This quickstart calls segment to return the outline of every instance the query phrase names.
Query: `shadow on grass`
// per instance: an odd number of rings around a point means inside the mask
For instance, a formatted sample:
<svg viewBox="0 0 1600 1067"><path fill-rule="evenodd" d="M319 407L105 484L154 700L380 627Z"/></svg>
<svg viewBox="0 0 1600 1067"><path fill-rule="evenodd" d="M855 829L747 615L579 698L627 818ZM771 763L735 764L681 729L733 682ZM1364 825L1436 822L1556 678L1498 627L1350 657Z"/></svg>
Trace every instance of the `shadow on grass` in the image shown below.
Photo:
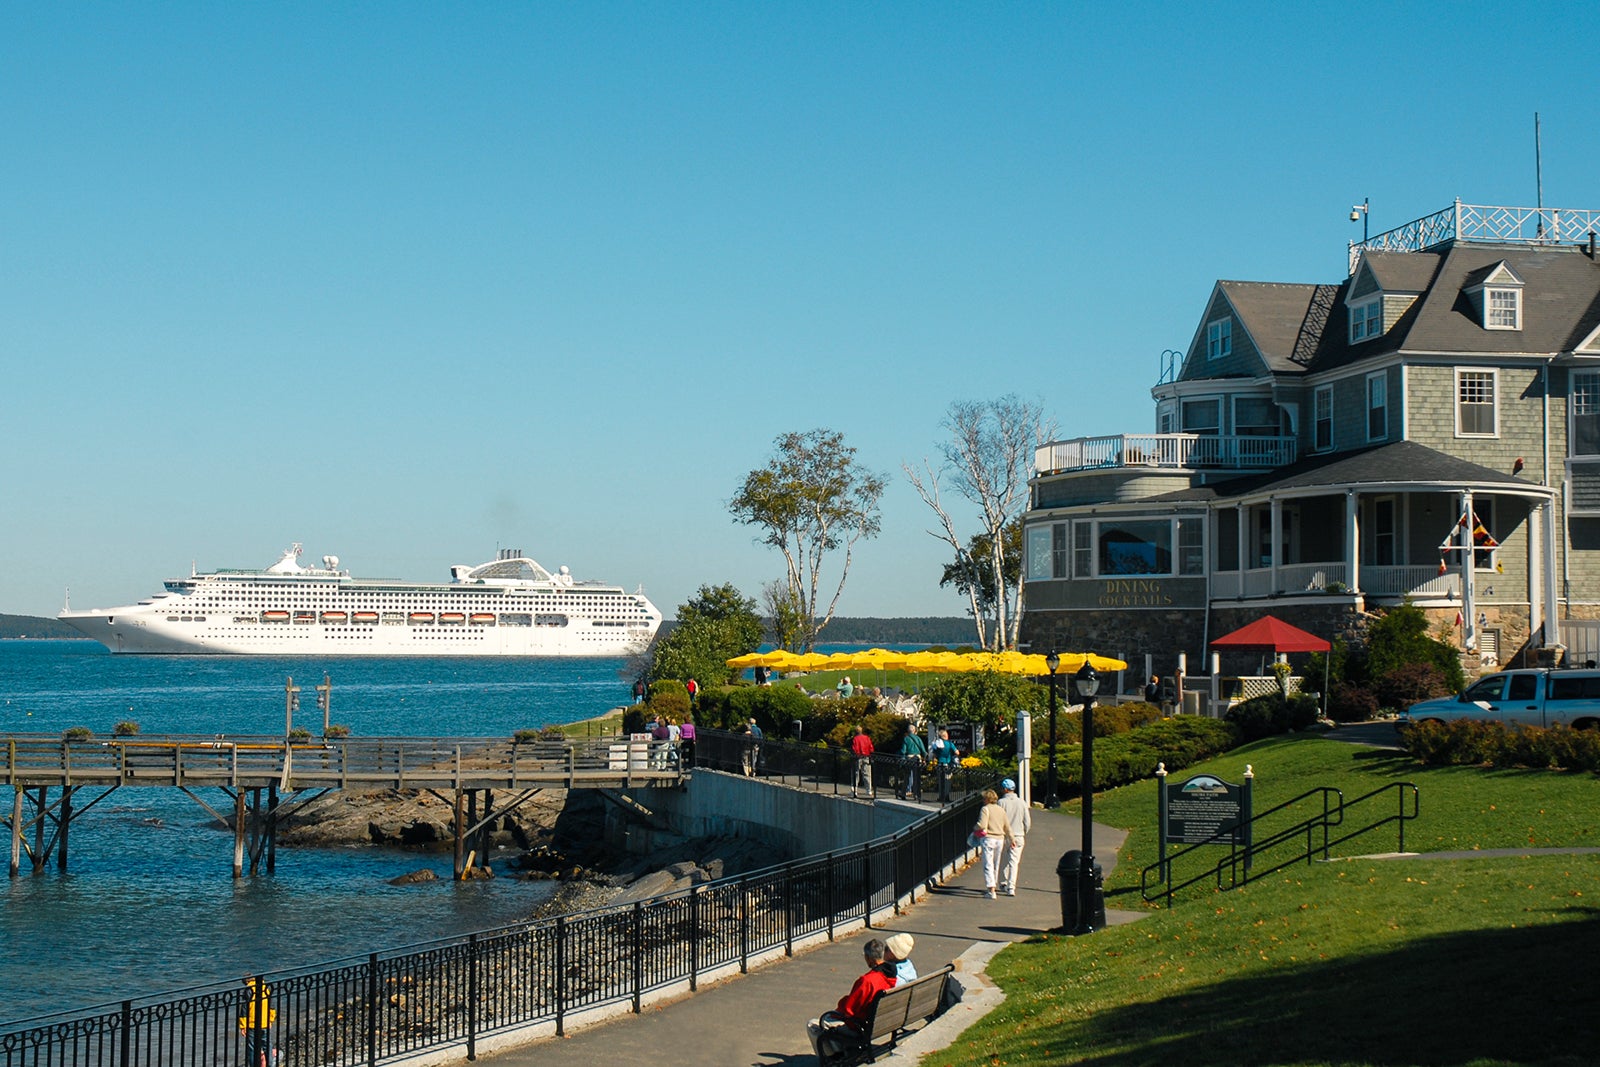
<svg viewBox="0 0 1600 1067"><path fill-rule="evenodd" d="M1085 1047L1137 1046L1125 1052L1092 1054L1074 1063L1110 1067L1150 1064L1224 1064L1253 1067L1287 1063L1361 1063L1384 1067L1445 1067L1487 1060L1515 1064L1593 1064L1600 1055L1600 1012L1596 1008L1592 971L1600 952L1600 920L1595 909L1584 909L1577 920L1520 928L1464 932L1410 942L1392 951L1218 983L1173 997L1102 1011L1084 1023L1029 1034L1042 1045L1055 1039Z"/></svg>

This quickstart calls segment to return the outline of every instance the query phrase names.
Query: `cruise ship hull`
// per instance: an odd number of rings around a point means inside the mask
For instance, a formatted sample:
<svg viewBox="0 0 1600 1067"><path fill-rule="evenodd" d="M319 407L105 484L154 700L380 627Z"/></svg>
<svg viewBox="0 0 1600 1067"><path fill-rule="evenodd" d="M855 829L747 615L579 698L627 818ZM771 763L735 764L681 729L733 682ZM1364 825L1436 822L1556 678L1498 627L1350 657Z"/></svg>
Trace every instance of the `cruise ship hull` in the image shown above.
<svg viewBox="0 0 1600 1067"><path fill-rule="evenodd" d="M614 657L642 652L654 637L661 615L643 595L598 582L576 582L564 568L553 574L522 555L504 551L497 560L474 567L454 567L449 583L420 583L352 578L330 555L321 568L299 566L297 544L265 570L220 570L167 581L165 591L128 607L61 612L58 618L118 654L205 654L228 655Z"/></svg>

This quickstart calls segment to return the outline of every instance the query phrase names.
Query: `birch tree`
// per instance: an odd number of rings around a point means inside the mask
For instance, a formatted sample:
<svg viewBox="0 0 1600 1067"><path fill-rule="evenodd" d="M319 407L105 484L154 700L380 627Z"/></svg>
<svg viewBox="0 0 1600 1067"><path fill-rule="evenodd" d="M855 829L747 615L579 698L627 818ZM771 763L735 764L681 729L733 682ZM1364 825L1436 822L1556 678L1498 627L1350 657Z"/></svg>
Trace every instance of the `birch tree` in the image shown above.
<svg viewBox="0 0 1600 1067"><path fill-rule="evenodd" d="M956 570L986 571L984 583L1000 592L988 606L981 603L980 582L965 583L980 645L994 650L1016 647L1025 574L1017 567L1013 584L1008 582L1006 527L1026 511L1035 448L1054 435L1054 426L1046 422L1041 405L1021 400L1013 394L993 400L953 402L940 426L948 435L939 448L943 461L938 469L925 457L919 470L907 462L901 465L913 488L939 519L939 529L927 532L956 551ZM941 476L947 480L950 490L977 507L979 530L970 537L962 537L942 495ZM973 546L978 546L983 555L974 555Z"/></svg>
<svg viewBox="0 0 1600 1067"><path fill-rule="evenodd" d="M736 522L758 528L758 541L779 549L785 561L787 602L795 614L798 642L803 652L813 648L819 635L833 617L849 571L854 546L860 539L875 537L880 529L879 501L885 486L884 478L856 462L856 449L845 444L842 433L824 429L780 434L766 466L750 472L728 507ZM821 602L822 572L830 554L842 549L843 557L838 580L824 609Z"/></svg>

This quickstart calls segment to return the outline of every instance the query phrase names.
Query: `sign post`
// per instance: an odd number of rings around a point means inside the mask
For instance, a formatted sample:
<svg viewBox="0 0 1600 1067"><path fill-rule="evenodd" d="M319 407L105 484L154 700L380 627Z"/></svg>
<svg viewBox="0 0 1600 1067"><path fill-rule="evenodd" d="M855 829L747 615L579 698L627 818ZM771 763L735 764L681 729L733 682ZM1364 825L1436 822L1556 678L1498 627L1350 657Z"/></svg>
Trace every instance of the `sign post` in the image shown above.
<svg viewBox="0 0 1600 1067"><path fill-rule="evenodd" d="M1167 852L1168 844L1236 844L1244 847L1244 868L1247 872L1252 866L1252 810L1253 766L1246 765L1243 784L1231 784L1211 775L1201 774L1170 786L1167 782L1168 773L1163 764L1158 765L1158 842L1162 880L1168 881Z"/></svg>

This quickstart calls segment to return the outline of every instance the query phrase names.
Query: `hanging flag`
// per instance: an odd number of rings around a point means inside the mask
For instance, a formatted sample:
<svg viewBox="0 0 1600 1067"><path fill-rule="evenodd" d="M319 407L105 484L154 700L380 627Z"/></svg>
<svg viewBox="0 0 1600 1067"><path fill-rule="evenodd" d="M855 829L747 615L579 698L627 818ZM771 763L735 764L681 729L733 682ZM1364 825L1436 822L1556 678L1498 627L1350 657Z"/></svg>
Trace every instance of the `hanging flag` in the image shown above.
<svg viewBox="0 0 1600 1067"><path fill-rule="evenodd" d="M1463 623L1463 617L1459 609L1455 617L1455 621L1454 625L1459 628Z"/></svg>
<svg viewBox="0 0 1600 1067"><path fill-rule="evenodd" d="M1441 576L1446 574L1448 569L1446 562L1442 557L1441 559L1438 572Z"/></svg>
<svg viewBox="0 0 1600 1067"><path fill-rule="evenodd" d="M1476 548L1484 549L1498 547L1498 543L1490 534L1474 513L1473 541Z"/></svg>

